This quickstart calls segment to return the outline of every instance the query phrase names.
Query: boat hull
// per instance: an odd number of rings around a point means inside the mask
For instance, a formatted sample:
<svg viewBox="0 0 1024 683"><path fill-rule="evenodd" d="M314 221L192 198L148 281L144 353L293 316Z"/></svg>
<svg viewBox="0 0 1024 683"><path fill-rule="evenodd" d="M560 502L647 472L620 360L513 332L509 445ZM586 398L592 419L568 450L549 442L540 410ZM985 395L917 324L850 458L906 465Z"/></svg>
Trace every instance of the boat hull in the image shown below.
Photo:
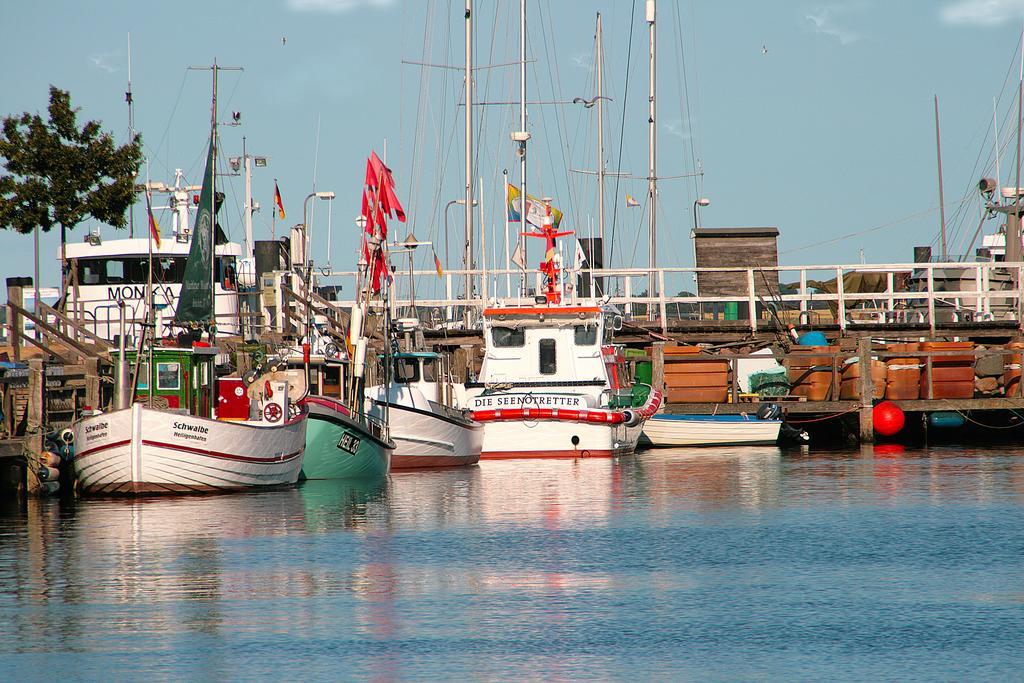
<svg viewBox="0 0 1024 683"><path fill-rule="evenodd" d="M387 404L391 438L396 443L391 463L392 471L398 470L463 466L477 463L481 456L484 437L484 426L473 421L443 415L389 402ZM381 411L385 404L380 401L374 401L374 412Z"/></svg>
<svg viewBox="0 0 1024 683"><path fill-rule="evenodd" d="M344 405L327 397L309 397L302 402L309 409L309 424L306 434L306 453L303 466L303 476L307 479L335 479L374 480L386 477L390 469L394 444L389 444L372 435L358 422L350 417Z"/></svg>
<svg viewBox="0 0 1024 683"><path fill-rule="evenodd" d="M782 424L782 420L761 420L754 416L730 415L726 416L682 415L659 414L652 417L644 425L641 443L657 447L690 446L773 445L777 442Z"/></svg>
<svg viewBox="0 0 1024 683"><path fill-rule="evenodd" d="M83 418L74 425L76 452L73 462L76 476L83 493L91 495L136 495L230 491L295 484L302 466L306 427L305 413L276 427L203 418L149 408L138 403L127 409Z"/></svg>
<svg viewBox="0 0 1024 683"><path fill-rule="evenodd" d="M634 453L641 431L641 426L628 427L624 424L612 425L538 420L534 421L513 421L489 423L485 425L481 459L614 457Z"/></svg>

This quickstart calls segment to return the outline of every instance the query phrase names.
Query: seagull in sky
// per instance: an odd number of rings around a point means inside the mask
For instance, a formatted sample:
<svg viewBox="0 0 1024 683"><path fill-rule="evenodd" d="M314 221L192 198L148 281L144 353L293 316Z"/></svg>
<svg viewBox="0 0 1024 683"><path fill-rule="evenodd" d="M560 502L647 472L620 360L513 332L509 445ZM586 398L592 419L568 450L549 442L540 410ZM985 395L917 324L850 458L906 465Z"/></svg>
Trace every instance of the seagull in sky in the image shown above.
<svg viewBox="0 0 1024 683"><path fill-rule="evenodd" d="M768 48L763 43L762 48L762 53L764 54L768 54Z"/></svg>
<svg viewBox="0 0 1024 683"><path fill-rule="evenodd" d="M583 104L585 108L592 108L596 103L598 99L602 99L606 100L611 101L611 98L604 96L596 96L588 100L580 97L575 97L571 102L578 104Z"/></svg>

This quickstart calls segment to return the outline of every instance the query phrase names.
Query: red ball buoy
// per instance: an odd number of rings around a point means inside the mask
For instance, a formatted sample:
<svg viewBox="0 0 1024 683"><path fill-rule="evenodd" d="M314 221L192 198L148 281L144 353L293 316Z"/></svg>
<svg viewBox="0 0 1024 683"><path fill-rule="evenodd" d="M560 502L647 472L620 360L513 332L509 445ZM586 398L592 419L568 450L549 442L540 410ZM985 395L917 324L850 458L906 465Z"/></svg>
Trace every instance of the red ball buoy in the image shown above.
<svg viewBox="0 0 1024 683"><path fill-rule="evenodd" d="M905 416L903 410L890 401L884 401L874 406L872 411L874 428L875 432L882 436L893 436L899 433L905 425Z"/></svg>

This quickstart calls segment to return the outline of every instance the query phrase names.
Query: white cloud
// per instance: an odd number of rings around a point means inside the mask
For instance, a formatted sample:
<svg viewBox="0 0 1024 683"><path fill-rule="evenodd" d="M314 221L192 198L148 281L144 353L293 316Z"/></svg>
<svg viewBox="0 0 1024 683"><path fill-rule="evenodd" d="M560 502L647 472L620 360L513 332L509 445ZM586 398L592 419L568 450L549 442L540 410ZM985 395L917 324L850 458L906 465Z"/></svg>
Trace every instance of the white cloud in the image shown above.
<svg viewBox="0 0 1024 683"><path fill-rule="evenodd" d="M841 45L847 45L858 41L864 38L859 33L842 25L836 21L836 16L853 10L862 9L857 5L826 5L807 11L803 18L811 24L811 29L816 33L837 39Z"/></svg>
<svg viewBox="0 0 1024 683"><path fill-rule="evenodd" d="M571 62L574 67L584 69L592 72L594 69L593 55L591 53L583 52L571 54L570 58Z"/></svg>
<svg viewBox="0 0 1024 683"><path fill-rule="evenodd" d="M995 26L1024 17L1024 0L958 0L944 6L939 14L945 23L985 26Z"/></svg>
<svg viewBox="0 0 1024 683"><path fill-rule="evenodd" d="M689 131L684 130L684 121L680 118L674 118L666 121L663 125L664 130L670 135L677 137L684 140L687 140L691 138Z"/></svg>
<svg viewBox="0 0 1024 683"><path fill-rule="evenodd" d="M94 67L109 74L115 73L118 69L112 62L117 60L120 56L120 50L106 53L89 55L89 59Z"/></svg>
<svg viewBox="0 0 1024 683"><path fill-rule="evenodd" d="M303 12L342 13L365 7L378 8L390 7L395 4L395 0L287 0L287 5L290 10Z"/></svg>

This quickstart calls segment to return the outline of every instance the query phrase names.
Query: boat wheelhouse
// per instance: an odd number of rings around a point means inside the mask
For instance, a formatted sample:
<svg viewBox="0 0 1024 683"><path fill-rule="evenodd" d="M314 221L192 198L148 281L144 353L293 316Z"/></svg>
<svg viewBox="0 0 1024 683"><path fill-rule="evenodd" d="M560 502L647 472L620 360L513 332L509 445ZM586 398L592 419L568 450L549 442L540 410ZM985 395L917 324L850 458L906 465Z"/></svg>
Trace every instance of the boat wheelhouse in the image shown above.
<svg viewBox="0 0 1024 683"><path fill-rule="evenodd" d="M146 185L151 191L167 193L170 199L171 230L158 242L148 237L105 240L95 227L81 243L68 242L64 247L70 284L67 288L66 309L88 329L103 339L114 340L121 332L120 303L124 301L126 334L137 339L140 324L146 321L150 257L152 253L153 304L157 338L173 334L171 322L181 291L185 270L191 247L190 212L199 196L192 194L198 187L184 185L183 174L179 168L173 188L159 182ZM215 257L212 277L215 297L215 314L218 336L239 334L238 265L242 255L241 244L224 241L222 232L214 250Z"/></svg>
<svg viewBox="0 0 1024 683"><path fill-rule="evenodd" d="M483 425L472 420L468 411L452 407L455 391L442 355L429 351L412 351L391 355L393 370L390 384L368 387L365 392L368 414L380 420L386 419L390 426L390 434L396 445L391 466L393 470L470 465L479 461L483 442Z"/></svg>
<svg viewBox="0 0 1024 683"><path fill-rule="evenodd" d="M485 352L478 381L466 384L468 404L476 420L486 423L482 458L559 457L608 457L634 452L644 420L658 409L662 395L646 385L634 385L629 378L621 346L611 344L611 334L620 319L615 309L594 304L540 304L533 306L484 309Z"/></svg>

